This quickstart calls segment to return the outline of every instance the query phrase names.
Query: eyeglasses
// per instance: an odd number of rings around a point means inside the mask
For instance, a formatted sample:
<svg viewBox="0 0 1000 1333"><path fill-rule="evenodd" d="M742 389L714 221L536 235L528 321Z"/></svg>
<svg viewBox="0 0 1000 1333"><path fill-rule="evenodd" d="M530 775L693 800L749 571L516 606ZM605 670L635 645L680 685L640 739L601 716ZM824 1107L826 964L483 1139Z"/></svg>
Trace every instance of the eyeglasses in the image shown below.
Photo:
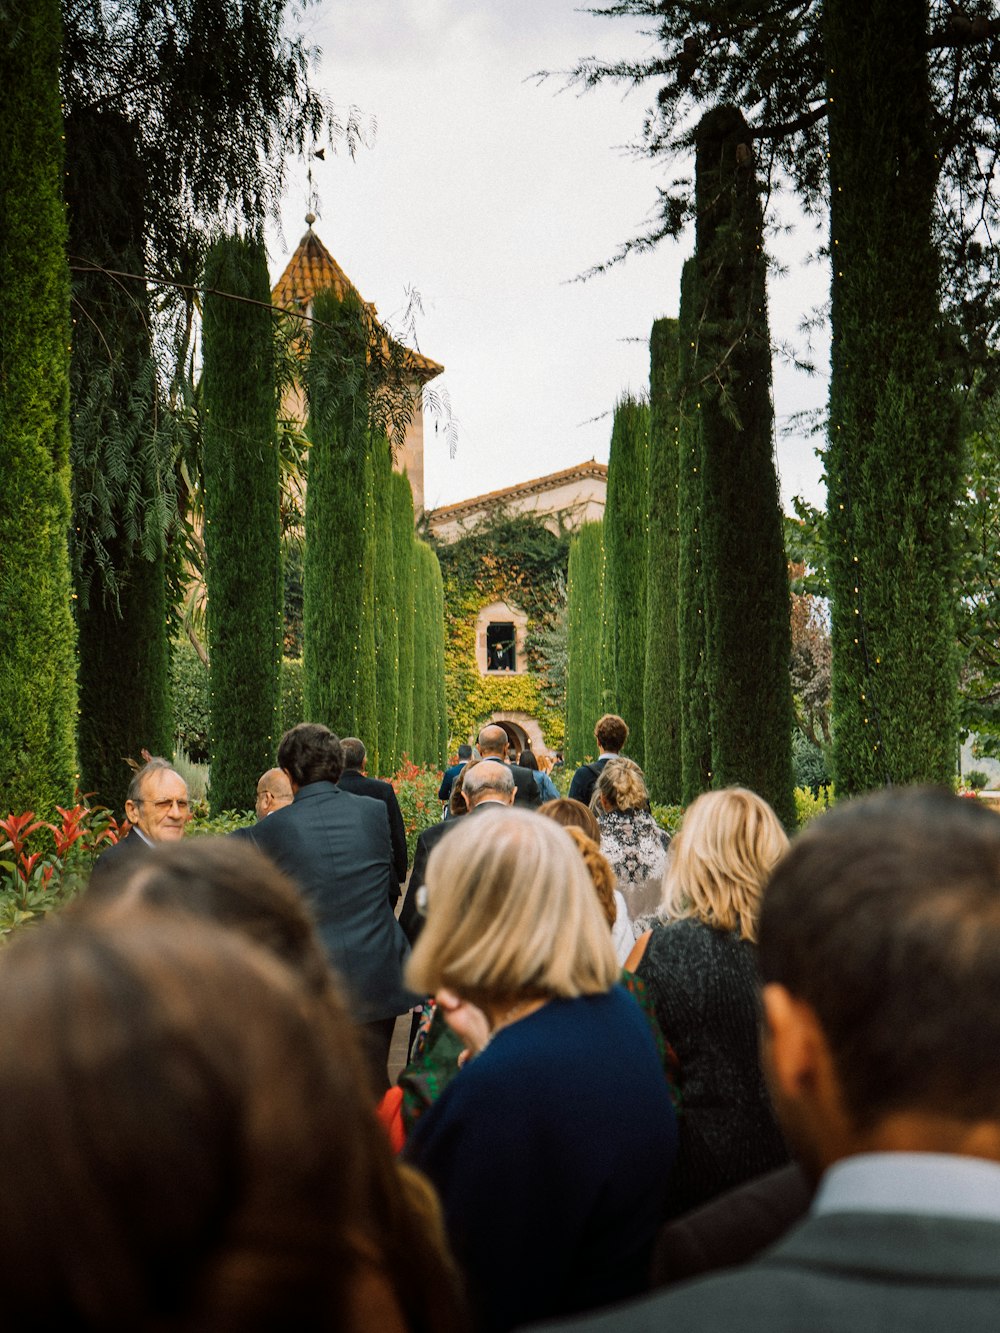
<svg viewBox="0 0 1000 1333"><path fill-rule="evenodd" d="M141 798L136 804L151 804L156 812L160 814L164 814L169 812L173 806L177 806L179 813L184 814L189 811L189 801L186 799L180 799L175 798L150 801Z"/></svg>

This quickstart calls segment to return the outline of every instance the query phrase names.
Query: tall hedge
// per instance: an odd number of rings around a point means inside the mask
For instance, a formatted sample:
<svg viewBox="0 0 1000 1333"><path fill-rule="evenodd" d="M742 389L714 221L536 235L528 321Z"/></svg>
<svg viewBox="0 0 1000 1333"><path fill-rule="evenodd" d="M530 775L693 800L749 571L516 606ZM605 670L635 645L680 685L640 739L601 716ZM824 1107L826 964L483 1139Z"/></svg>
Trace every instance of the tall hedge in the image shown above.
<svg viewBox="0 0 1000 1333"><path fill-rule="evenodd" d="M647 737L655 736L655 741L646 745L644 770L652 798L659 803L677 804L682 799L681 762L680 673L678 629L678 576L679 542L678 513L679 455L679 339L677 319L659 319L653 323L650 340L650 434L648 487L649 518L647 544L647 616L644 688L644 715Z"/></svg>
<svg viewBox="0 0 1000 1333"><path fill-rule="evenodd" d="M303 644L305 709L310 720L327 724L339 735L359 734L371 717L358 713L362 688L374 700L374 659L371 620L365 627L366 587L372 588L372 569L364 569L369 545L370 485L371 469L368 446L367 343L359 300L349 295L343 302L327 290L314 297L312 333L306 375L309 410L308 436L310 441L303 582Z"/></svg>
<svg viewBox="0 0 1000 1333"><path fill-rule="evenodd" d="M433 644L431 632L432 611L430 566L429 559L432 553L426 542L417 539L414 549L414 627L413 760L418 763L428 762L432 744L432 720Z"/></svg>
<svg viewBox="0 0 1000 1333"><path fill-rule="evenodd" d="M791 741L790 632L788 582L774 454L774 432L761 205L752 157L743 152L752 138L740 111L723 106L706 113L696 131L696 251L704 313L697 344L700 372L703 484L702 550L706 584L708 671L714 785L745 784L766 798L789 828L795 820Z"/></svg>
<svg viewBox="0 0 1000 1333"><path fill-rule="evenodd" d="M679 520L678 583L678 625L681 722L681 800L686 805L711 786L712 766L706 630L706 585L702 557L703 490L702 481L701 387L697 376L697 353L702 317L697 261L692 258L685 263L682 273L679 319L680 357L678 512Z"/></svg>
<svg viewBox="0 0 1000 1333"><path fill-rule="evenodd" d="M165 538L172 516L170 463L168 457L169 415L158 400L147 289L140 275L145 271L146 189L148 166L138 155L133 128L113 112L95 106L75 113L66 123L70 253L114 272L80 271L74 277L74 306L81 311L74 326L71 371L74 572L78 601L80 706L79 743L82 786L120 811L131 774L124 758L139 759L141 749L169 756L172 741Z"/></svg>
<svg viewBox="0 0 1000 1333"><path fill-rule="evenodd" d="M630 729L628 752L640 766L644 761L644 682L647 615L646 578L648 507L649 406L627 394L616 406L611 441L605 514L606 585L613 609L612 635L613 711L623 716Z"/></svg>
<svg viewBox="0 0 1000 1333"><path fill-rule="evenodd" d="M960 437L949 377L940 357L942 338L938 296L939 264L930 224L938 167L928 84L927 0L831 0L823 8L828 80L832 279L832 363L829 448L826 457L829 502L828 567L832 597L834 760L837 791L849 794L890 782L950 782L955 770L957 730L954 544L951 514L960 478Z"/></svg>
<svg viewBox="0 0 1000 1333"><path fill-rule="evenodd" d="M414 750L414 627L415 548L413 494L407 475L393 472L391 478L393 550L394 574L397 598L399 650L397 737L398 758L401 762L404 755L412 757Z"/></svg>
<svg viewBox="0 0 1000 1333"><path fill-rule="evenodd" d="M374 593L376 653L377 747L372 763L374 772L390 776L398 767L397 739L399 695L399 640L398 595L395 580L394 549L394 510L392 458L388 442L384 437L375 437L372 445L374 504Z"/></svg>
<svg viewBox="0 0 1000 1333"><path fill-rule="evenodd" d="M213 244L206 259L203 325L204 364L202 377L208 616L209 623L212 756L210 796L213 811L251 808L258 776L273 764L279 723L282 587L273 335L266 253L262 242L231 236ZM228 299L219 292L248 300Z"/></svg>
<svg viewBox="0 0 1000 1333"><path fill-rule="evenodd" d="M603 522L597 521L582 524L570 545L567 598L568 643L566 757L567 764L579 764L587 756L595 757L594 724L602 713L601 658L602 615L604 592L604 565Z"/></svg>
<svg viewBox="0 0 1000 1333"><path fill-rule="evenodd" d="M76 670L67 537L70 516L68 383L69 301L59 76L61 20L57 0L16 5L0 22L0 280L5 304L0 326L0 432L4 447L3 483L0 487L0 736L0 813L30 809L41 813L72 799L75 774Z"/></svg>

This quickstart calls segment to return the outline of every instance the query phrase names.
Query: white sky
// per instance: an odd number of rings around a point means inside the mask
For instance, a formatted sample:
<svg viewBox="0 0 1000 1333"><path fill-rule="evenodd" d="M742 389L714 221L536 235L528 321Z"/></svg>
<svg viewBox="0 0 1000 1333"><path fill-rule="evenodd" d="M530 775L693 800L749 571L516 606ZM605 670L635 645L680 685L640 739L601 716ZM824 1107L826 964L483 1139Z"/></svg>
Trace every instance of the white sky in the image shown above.
<svg viewBox="0 0 1000 1333"><path fill-rule="evenodd" d="M578 97L557 78L538 85L527 78L538 69L565 70L585 54L612 57L641 53L649 43L628 20L597 19L576 9L574 0L323 0L300 18L304 32L324 52L317 80L341 107L355 105L378 122L372 145L352 161L344 149L312 167L320 202L315 230L366 300L374 301L383 320L398 330L410 288L423 298L417 328L420 349L447 367L434 387L446 389L459 432L454 460L431 418L426 420L425 489L428 509L597 458L607 461L614 401L622 392L648 389L648 336L654 318L677 314L681 266L694 247L690 235L581 284L569 281L642 229L659 185L690 172L689 163L654 164L623 150L638 135L653 87L629 94L608 86ZM823 374L810 378L775 359L774 385L782 498L787 508L793 495L825 503L815 438L785 432L789 415L825 402L828 347L825 334L813 354ZM788 274L770 284L772 338L802 347L799 323L826 296L825 266L802 261L819 241L801 222L791 235L771 236L768 250ZM295 168L283 211L283 237L270 238L272 277L278 277L305 229L307 191L304 168Z"/></svg>

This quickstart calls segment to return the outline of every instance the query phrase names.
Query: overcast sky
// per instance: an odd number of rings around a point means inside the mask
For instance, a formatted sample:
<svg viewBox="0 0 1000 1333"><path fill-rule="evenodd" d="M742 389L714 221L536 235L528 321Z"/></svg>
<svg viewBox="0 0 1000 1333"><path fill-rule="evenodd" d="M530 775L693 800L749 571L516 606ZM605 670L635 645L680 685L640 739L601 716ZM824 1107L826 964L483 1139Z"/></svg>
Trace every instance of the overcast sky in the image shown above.
<svg viewBox="0 0 1000 1333"><path fill-rule="evenodd" d="M423 299L416 326L420 349L447 367L434 387L446 389L459 432L455 458L428 416L425 479L428 509L608 455L612 409L619 394L648 390L648 336L655 317L677 315L681 265L694 248L691 234L581 284L573 276L610 255L642 226L661 186L691 164L654 164L624 151L640 129L653 88L627 94L610 86L579 96L556 77L539 86L528 77L538 69L564 70L585 54L609 57L640 53L650 45L630 20L593 19L568 0L322 0L299 19L308 38L323 50L318 80L345 112L353 104L377 123L372 142L353 160L342 150L313 165L319 204L315 230L362 294L398 330L411 289ZM821 374L809 378L778 359L774 364L779 466L783 503L798 493L817 505L825 502L815 438L786 432L790 415L825 403L829 348L824 338L813 350ZM822 239L801 222L791 233L771 236L768 250L788 272L770 283L772 338L802 346L799 321L826 296L825 266L805 261ZM303 169L295 167L283 211L283 235L270 235L272 277L278 277L305 229L308 193Z"/></svg>

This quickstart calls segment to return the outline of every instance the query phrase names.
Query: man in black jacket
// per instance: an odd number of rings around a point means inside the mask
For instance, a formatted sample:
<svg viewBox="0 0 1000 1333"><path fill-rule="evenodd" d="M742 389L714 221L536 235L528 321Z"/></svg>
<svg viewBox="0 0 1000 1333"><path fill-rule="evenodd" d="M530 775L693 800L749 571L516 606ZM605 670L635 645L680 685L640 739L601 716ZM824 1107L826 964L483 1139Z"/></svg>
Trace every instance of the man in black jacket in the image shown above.
<svg viewBox="0 0 1000 1333"><path fill-rule="evenodd" d="M509 768L514 778L515 788L514 804L519 807L537 808L540 803L540 791L532 771L515 764L507 764L505 760L508 743L507 733L500 725L491 724L486 726L480 731L477 742L480 755L484 761L502 764Z"/></svg>
<svg viewBox="0 0 1000 1333"><path fill-rule="evenodd" d="M568 794L570 798L578 800L589 807L598 777L609 759L618 757L628 738L629 728L622 718L616 715L604 715L596 722L594 735L599 749L598 759L577 769L573 777Z"/></svg>
<svg viewBox="0 0 1000 1333"><path fill-rule="evenodd" d="M397 881L401 885L405 882L408 864L406 833L403 817L395 791L390 783L367 775L367 755L366 748L360 739L352 737L341 740L344 757L344 769L338 783L341 789L356 795L368 796L383 802L387 809L394 867ZM398 890L393 899L393 906L399 895Z"/></svg>

